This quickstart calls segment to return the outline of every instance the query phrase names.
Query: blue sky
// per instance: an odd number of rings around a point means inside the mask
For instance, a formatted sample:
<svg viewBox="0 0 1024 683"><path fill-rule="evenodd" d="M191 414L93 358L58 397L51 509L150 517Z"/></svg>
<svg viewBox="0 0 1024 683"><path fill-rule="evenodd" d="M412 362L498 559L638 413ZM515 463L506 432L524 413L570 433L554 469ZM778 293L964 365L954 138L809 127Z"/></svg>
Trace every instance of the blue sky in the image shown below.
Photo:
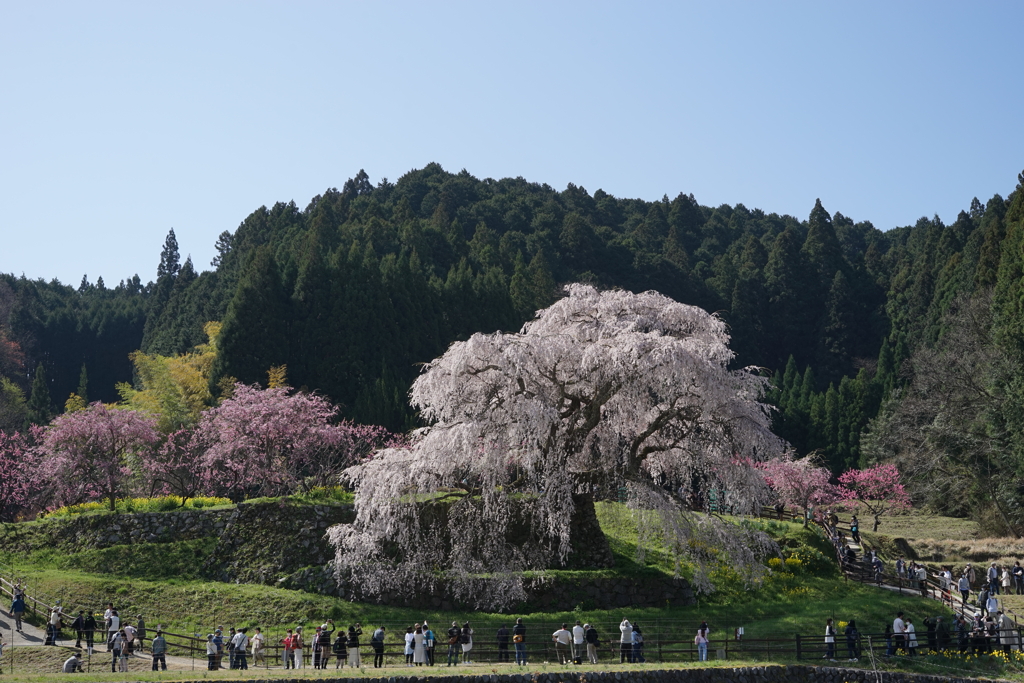
<svg viewBox="0 0 1024 683"><path fill-rule="evenodd" d="M111 285L135 273L153 280L164 235L173 226L183 253L207 269L218 233L233 229L259 205L294 199L302 208L315 195L365 169L374 183L435 161L453 172L465 168L478 177L520 176L561 189L569 182L621 196L654 199L691 191L703 205L729 203L806 217L818 196L827 209L887 229L935 214L950 222L972 199L1011 193L1024 163L1024 91L1019 70L1024 2L688 3L276 2L6 2L0 34L0 271L78 284L83 274Z"/></svg>

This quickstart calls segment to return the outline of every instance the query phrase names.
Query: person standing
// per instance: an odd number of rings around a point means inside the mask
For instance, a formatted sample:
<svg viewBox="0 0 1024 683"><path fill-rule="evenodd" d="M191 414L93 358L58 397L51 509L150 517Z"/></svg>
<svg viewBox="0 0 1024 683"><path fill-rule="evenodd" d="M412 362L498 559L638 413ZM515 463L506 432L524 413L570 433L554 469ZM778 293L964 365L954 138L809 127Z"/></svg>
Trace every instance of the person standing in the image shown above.
<svg viewBox="0 0 1024 683"><path fill-rule="evenodd" d="M525 638L526 630L522 618L517 618L515 626L513 628L513 642L515 649L517 665L525 666L527 663Z"/></svg>
<svg viewBox="0 0 1024 683"><path fill-rule="evenodd" d="M75 649L80 649L84 630L84 610L79 610L78 614L72 623L72 627L76 635Z"/></svg>
<svg viewBox="0 0 1024 683"><path fill-rule="evenodd" d="M405 659L405 663L407 667L412 667L414 651L414 631L413 627L407 627L406 632L404 635L404 648L403 652Z"/></svg>
<svg viewBox="0 0 1024 683"><path fill-rule="evenodd" d="M850 528L851 530L851 537L854 543L860 545L861 542L859 532L859 522L856 514L852 516Z"/></svg>
<svg viewBox="0 0 1024 683"><path fill-rule="evenodd" d="M574 663L578 665L581 664L585 653L585 630L578 619L572 629L573 641L573 655Z"/></svg>
<svg viewBox="0 0 1024 683"><path fill-rule="evenodd" d="M114 636L120 629L120 618L117 610L113 608L113 603L110 603L110 607L105 614L107 625L107 632L108 652L112 647L111 642Z"/></svg>
<svg viewBox="0 0 1024 683"><path fill-rule="evenodd" d="M598 662L598 634L595 628L590 624L584 624L584 636L586 644L586 649L589 662L596 665Z"/></svg>
<svg viewBox="0 0 1024 683"><path fill-rule="evenodd" d="M361 624L357 622L349 628L347 645L349 658L349 665L353 668L361 668L361 662L359 637L362 635Z"/></svg>
<svg viewBox="0 0 1024 683"><path fill-rule="evenodd" d="M292 629L288 629L286 637L280 642L283 646L282 660L283 668L287 669L292 668L294 662L292 656L292 649L294 637Z"/></svg>
<svg viewBox="0 0 1024 683"><path fill-rule="evenodd" d="M498 662L501 663L509 663L509 645L511 634L504 623L502 624L497 632Z"/></svg>
<svg viewBox="0 0 1024 683"><path fill-rule="evenodd" d="M906 623L903 618L904 614L901 610L894 619L892 628L893 632L894 648L893 646L894 653L906 648Z"/></svg>
<svg viewBox="0 0 1024 683"><path fill-rule="evenodd" d="M860 648L859 640L860 636L855 620L851 620L846 627L845 632L849 658L848 661L855 662L859 660Z"/></svg>
<svg viewBox="0 0 1024 683"><path fill-rule="evenodd" d="M559 664L567 664L571 659L571 652L572 634L567 628L567 624L563 623L560 629L555 631L552 635Z"/></svg>
<svg viewBox="0 0 1024 683"><path fill-rule="evenodd" d="M698 661L705 662L708 658L708 643L707 632L703 629L698 629L694 642L697 646L698 652Z"/></svg>
<svg viewBox="0 0 1024 683"><path fill-rule="evenodd" d="M25 610L25 602L24 597L21 593L16 593L11 606L10 612L15 621L15 631L22 632L22 620Z"/></svg>
<svg viewBox="0 0 1024 683"><path fill-rule="evenodd" d="M1000 610L999 601L995 594L990 593L986 601L986 609L990 616L996 615Z"/></svg>
<svg viewBox="0 0 1024 683"><path fill-rule="evenodd" d="M294 660L294 668L299 669L304 668L304 663L303 654L304 644L302 634L302 627L298 626L295 630L292 640L292 652Z"/></svg>
<svg viewBox="0 0 1024 683"><path fill-rule="evenodd" d="M228 637L227 635L225 646L228 652L229 658L229 669L234 671L237 667L236 661L235 638L237 632L234 627L230 627Z"/></svg>
<svg viewBox="0 0 1024 683"><path fill-rule="evenodd" d="M313 668L317 670L321 668L321 651L323 631L321 627L317 625L311 645L312 649L312 662Z"/></svg>
<svg viewBox="0 0 1024 683"><path fill-rule="evenodd" d="M384 664L384 646L386 634L386 627L381 624L373 633L371 637L371 645L374 653L373 668L382 668Z"/></svg>
<svg viewBox="0 0 1024 683"><path fill-rule="evenodd" d="M907 617L906 621L905 632L907 641L907 645L910 656L915 656L918 644L916 636L916 630L911 618Z"/></svg>
<svg viewBox="0 0 1024 683"><path fill-rule="evenodd" d="M251 639L251 652L255 666L259 666L265 664L265 656L264 651L266 639L262 632L260 627L256 627L255 630L254 635Z"/></svg>
<svg viewBox="0 0 1024 683"><path fill-rule="evenodd" d="M448 652L448 667L452 666L454 661L454 665L457 665L459 661L458 649L461 638L461 630L458 625L454 620L447 632L449 645Z"/></svg>
<svg viewBox="0 0 1024 683"><path fill-rule="evenodd" d="M335 639L332 647L336 660L336 669L343 668L348 659L347 644L347 632L343 629L338 629L338 634Z"/></svg>
<svg viewBox="0 0 1024 683"><path fill-rule="evenodd" d="M999 612L997 618L997 624L999 631L999 641L1005 654L1009 655L1013 649L1019 645L1018 640L1018 633L1014 623L1004 612Z"/></svg>
<svg viewBox="0 0 1024 683"><path fill-rule="evenodd" d="M1015 592L1018 596L1024 594L1024 568L1021 567L1020 561L1016 561L1011 571L1013 578Z"/></svg>
<svg viewBox="0 0 1024 683"><path fill-rule="evenodd" d="M620 663L632 662L632 626L625 616L620 624Z"/></svg>
<svg viewBox="0 0 1024 683"><path fill-rule="evenodd" d="M139 642L140 651L144 650L147 634L145 621L142 614L138 614L137 617L136 635Z"/></svg>
<svg viewBox="0 0 1024 683"><path fill-rule="evenodd" d="M467 664L471 662L470 657L470 653L473 647L473 630L470 626L470 624L467 620L464 624L461 632L460 641L462 649L463 659L463 663Z"/></svg>
<svg viewBox="0 0 1024 683"><path fill-rule="evenodd" d="M434 633L430 628L426 620L424 620L423 625L424 640L427 658L426 662L428 666L434 666L434 655L435 637Z"/></svg>
<svg viewBox="0 0 1024 683"><path fill-rule="evenodd" d="M248 670L247 657L249 641L247 634L247 628L241 628L236 633L233 639L234 650L235 668L239 670Z"/></svg>
<svg viewBox="0 0 1024 683"><path fill-rule="evenodd" d="M158 628L151 644L152 667L152 671L162 670L167 671L166 656L167 645L165 639L162 634L162 631Z"/></svg>
<svg viewBox="0 0 1024 683"><path fill-rule="evenodd" d="M217 628L214 632L213 642L216 647L216 653L215 668L219 671L222 667L223 656L225 644L224 643L223 632L222 628Z"/></svg>
<svg viewBox="0 0 1024 683"><path fill-rule="evenodd" d="M828 618L826 622L825 637L826 653L824 657L830 661L835 661L835 630L832 618Z"/></svg>
<svg viewBox="0 0 1024 683"><path fill-rule="evenodd" d="M120 651L120 655L118 661L120 672L128 672L128 658L130 651L123 628L118 635L121 637L123 644Z"/></svg>
<svg viewBox="0 0 1024 683"><path fill-rule="evenodd" d="M217 668L217 654L218 650L216 645L214 642L214 634L209 634L207 638L206 650L208 659L208 671L215 671Z"/></svg>
<svg viewBox="0 0 1024 683"><path fill-rule="evenodd" d="M963 604L966 605L969 599L970 589L970 581L966 573L961 575L958 581L958 589L962 598Z"/></svg>
<svg viewBox="0 0 1024 683"><path fill-rule="evenodd" d="M112 658L111 662L112 668L112 672L118 672L118 665L124 641L123 636L120 631L114 631L109 640L109 647L111 648Z"/></svg>
<svg viewBox="0 0 1024 683"><path fill-rule="evenodd" d="M990 595L994 594L999 595L999 574L997 566L993 561L987 571L988 586Z"/></svg>
<svg viewBox="0 0 1024 683"><path fill-rule="evenodd" d="M96 620L91 609L90 612L86 614L83 623L83 632L85 637L87 650L88 654L92 655L94 644L94 636L97 626Z"/></svg>
<svg viewBox="0 0 1024 683"><path fill-rule="evenodd" d="M426 663L427 659L426 653L425 636L423 632L422 626L418 626L413 635L413 664L416 666L421 666Z"/></svg>
<svg viewBox="0 0 1024 683"><path fill-rule="evenodd" d="M645 663L646 661L643 652L643 646L644 640L642 631L636 623L633 623L632 640L632 653L634 663Z"/></svg>

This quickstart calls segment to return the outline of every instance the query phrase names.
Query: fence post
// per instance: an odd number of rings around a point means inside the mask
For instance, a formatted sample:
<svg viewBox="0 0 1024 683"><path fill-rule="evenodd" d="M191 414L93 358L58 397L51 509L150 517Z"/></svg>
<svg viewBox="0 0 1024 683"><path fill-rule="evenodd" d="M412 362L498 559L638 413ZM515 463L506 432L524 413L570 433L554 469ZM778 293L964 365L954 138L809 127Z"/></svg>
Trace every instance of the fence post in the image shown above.
<svg viewBox="0 0 1024 683"><path fill-rule="evenodd" d="M801 661L802 655L801 638L800 634L796 634L796 659Z"/></svg>

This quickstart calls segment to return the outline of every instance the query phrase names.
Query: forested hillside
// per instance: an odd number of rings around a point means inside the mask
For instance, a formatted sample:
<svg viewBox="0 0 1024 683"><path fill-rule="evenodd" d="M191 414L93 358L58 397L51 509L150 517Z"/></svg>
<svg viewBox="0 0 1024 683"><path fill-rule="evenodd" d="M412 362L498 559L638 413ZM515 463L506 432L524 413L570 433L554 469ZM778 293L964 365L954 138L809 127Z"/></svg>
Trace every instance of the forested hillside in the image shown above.
<svg viewBox="0 0 1024 683"><path fill-rule="evenodd" d="M198 272L189 259L182 264L172 231L163 247L155 282L143 285L137 275L110 289L100 280L72 286L0 276L1 375L0 427L15 428L60 410L71 391L108 401L117 399L116 382L132 382L131 350L176 355L206 341L205 322L223 321L213 377L265 383L267 368L286 364L291 384L328 395L352 419L400 429L416 424L404 401L417 366L473 332L517 329L535 310L552 303L562 282L581 281L638 291L650 289L718 313L730 324L738 364L762 366L775 377L776 429L802 453L819 448L835 472L859 463L863 430L891 394L914 378L899 371L918 349L938 349L958 298L983 297L993 343L1013 357L1024 350L1022 193L973 202L948 226L936 217L886 232L815 204L804 219L735 206L706 207L687 194L652 202L618 198L572 185L561 191L523 179L479 180L465 171L453 175L434 164L373 186L364 172L299 207L293 202L258 208L233 231L220 234L213 270ZM875 427L875 455L900 451L883 439Z"/></svg>

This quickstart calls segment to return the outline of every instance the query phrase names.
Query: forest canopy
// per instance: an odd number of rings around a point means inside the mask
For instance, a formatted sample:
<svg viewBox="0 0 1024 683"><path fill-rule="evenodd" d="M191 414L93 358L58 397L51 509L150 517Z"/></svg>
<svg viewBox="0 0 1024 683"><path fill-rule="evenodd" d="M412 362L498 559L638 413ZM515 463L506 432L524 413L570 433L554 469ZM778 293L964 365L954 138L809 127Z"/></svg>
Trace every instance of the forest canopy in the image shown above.
<svg viewBox="0 0 1024 683"><path fill-rule="evenodd" d="M192 420L203 402L214 403L236 380L248 385L265 380L268 368L286 365L292 386L321 394L339 406L344 418L403 431L420 423L406 400L420 365L443 354L450 344L480 332L515 331L560 296L560 286L571 281L638 293L653 289L676 301L716 312L728 326L735 367L760 366L772 381L766 401L778 407L772 428L801 454L816 452L834 473L894 455L880 425L870 428L879 447L866 454L861 437L884 405L887 424L902 424L894 404L922 383L923 352L941 359L947 331L961 329L957 301L980 301L986 312L983 337L1011 368L1024 348L1022 192L971 201L950 225L935 217L885 232L816 203L804 219L736 205L704 206L688 193L653 201L617 197L570 184L563 191L521 178L482 179L433 164L375 184L361 171L339 188L330 188L301 208L293 202L260 207L216 240L217 256L207 271L184 259L172 229L160 251L155 281L144 283L137 274L112 286L83 277L79 287L0 274L0 428L10 431L49 421L73 394L89 401L148 400L145 392L191 362L210 360L208 387L193 386L167 419L177 424ZM1024 454L1007 428L1018 380L1006 384L1001 418L991 410L977 418L1005 437L993 447ZM208 322L221 322L215 358L203 353ZM176 368L158 359L194 354ZM1014 454L1002 471L1021 472Z"/></svg>

